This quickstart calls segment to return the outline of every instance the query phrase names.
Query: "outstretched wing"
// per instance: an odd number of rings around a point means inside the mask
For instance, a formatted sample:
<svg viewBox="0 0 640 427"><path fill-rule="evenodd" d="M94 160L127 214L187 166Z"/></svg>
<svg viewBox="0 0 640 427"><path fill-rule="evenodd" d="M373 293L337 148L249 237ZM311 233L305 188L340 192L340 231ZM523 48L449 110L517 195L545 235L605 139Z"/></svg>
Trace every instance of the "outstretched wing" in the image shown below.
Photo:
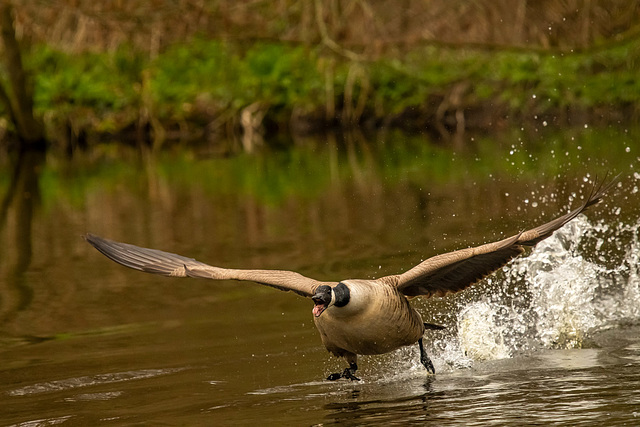
<svg viewBox="0 0 640 427"><path fill-rule="evenodd" d="M525 246L532 246L552 235L552 233L580 214L589 207L599 202L603 196L617 180L619 174L610 183L594 188L589 198L578 208L545 224L502 240L471 248L464 249L432 257L400 275L384 277L378 280L394 283L401 292L408 296L440 296L464 290L484 277L498 269L523 252Z"/></svg>
<svg viewBox="0 0 640 427"><path fill-rule="evenodd" d="M251 281L276 288L285 291L292 291L300 295L310 297L314 295L317 287L324 284L335 285L335 283L317 281L292 271L276 270L260 270L230 269L211 266L194 259L154 249L144 248L129 244L114 241L91 234L85 234L85 240L110 259L120 264L140 271L167 276L180 277L194 277L218 280L238 280Z"/></svg>

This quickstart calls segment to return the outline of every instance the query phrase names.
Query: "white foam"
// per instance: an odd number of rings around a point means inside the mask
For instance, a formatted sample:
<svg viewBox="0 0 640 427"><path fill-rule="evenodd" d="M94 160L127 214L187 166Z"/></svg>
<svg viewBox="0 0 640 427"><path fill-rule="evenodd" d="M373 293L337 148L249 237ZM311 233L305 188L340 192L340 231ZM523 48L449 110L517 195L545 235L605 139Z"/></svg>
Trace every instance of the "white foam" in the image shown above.
<svg viewBox="0 0 640 427"><path fill-rule="evenodd" d="M467 305L459 314L458 323L458 337L459 345L465 356L473 360L490 360L506 358L510 357L510 351L504 341L504 326L499 325L496 320L499 313L496 306L485 300Z"/></svg>
<svg viewBox="0 0 640 427"><path fill-rule="evenodd" d="M433 342L435 362L439 359L452 368L462 368L470 366L476 361L501 359L540 349L567 349L584 347L586 338L593 332L624 323L640 321L640 251L639 234L640 224L607 226L603 222L591 224L585 216L579 216L535 247L531 254L517 259L483 285L494 291L480 300L461 302L459 307L457 333Z"/></svg>

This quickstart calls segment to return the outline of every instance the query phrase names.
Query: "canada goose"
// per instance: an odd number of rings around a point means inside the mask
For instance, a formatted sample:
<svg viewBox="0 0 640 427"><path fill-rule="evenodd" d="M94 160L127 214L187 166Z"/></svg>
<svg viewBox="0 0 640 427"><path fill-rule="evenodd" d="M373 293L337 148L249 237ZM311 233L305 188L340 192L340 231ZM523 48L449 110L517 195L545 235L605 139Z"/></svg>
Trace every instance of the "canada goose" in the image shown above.
<svg viewBox="0 0 640 427"><path fill-rule="evenodd" d="M421 364L434 375L435 369L423 346L423 335L426 329L440 329L444 327L423 322L421 315L411 306L407 297L426 296L439 296L462 291L524 252L524 247L532 247L597 202L614 183L616 179L608 184L594 187L591 194L580 207L547 223L499 241L431 257L401 274L383 277L373 280L351 279L338 282L321 282L291 271L230 269L207 265L193 259L174 254L113 241L87 233L84 238L99 251L114 261L128 267L145 272L177 277L194 277L218 280L238 280L251 281L311 298L314 303L312 312L323 343L330 353L346 359L349 365L342 373L331 374L327 379L334 380L341 378L356 380L357 355L381 354L418 342Z"/></svg>

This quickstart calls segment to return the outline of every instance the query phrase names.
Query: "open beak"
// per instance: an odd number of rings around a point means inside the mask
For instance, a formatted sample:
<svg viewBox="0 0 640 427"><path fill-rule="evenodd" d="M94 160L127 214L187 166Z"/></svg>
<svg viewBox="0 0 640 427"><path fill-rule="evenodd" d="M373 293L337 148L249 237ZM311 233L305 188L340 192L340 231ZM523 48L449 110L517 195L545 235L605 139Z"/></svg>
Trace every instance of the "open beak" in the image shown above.
<svg viewBox="0 0 640 427"><path fill-rule="evenodd" d="M316 304L313 309L313 313L315 317L319 317L327 308L328 307L327 304Z"/></svg>

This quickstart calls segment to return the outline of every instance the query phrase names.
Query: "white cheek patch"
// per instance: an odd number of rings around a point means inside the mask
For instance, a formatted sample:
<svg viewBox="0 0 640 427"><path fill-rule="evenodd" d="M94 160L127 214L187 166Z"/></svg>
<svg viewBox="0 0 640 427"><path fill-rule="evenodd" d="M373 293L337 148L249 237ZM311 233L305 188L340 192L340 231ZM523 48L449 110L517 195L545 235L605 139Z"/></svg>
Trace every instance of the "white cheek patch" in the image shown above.
<svg viewBox="0 0 640 427"><path fill-rule="evenodd" d="M331 307L335 305L336 305L336 294L333 290L333 287L331 290L331 302L330 300L328 305L327 303L327 308Z"/></svg>
<svg viewBox="0 0 640 427"><path fill-rule="evenodd" d="M328 305L327 304L327 308L335 305L336 297L335 293L333 289L331 289L331 299Z"/></svg>

